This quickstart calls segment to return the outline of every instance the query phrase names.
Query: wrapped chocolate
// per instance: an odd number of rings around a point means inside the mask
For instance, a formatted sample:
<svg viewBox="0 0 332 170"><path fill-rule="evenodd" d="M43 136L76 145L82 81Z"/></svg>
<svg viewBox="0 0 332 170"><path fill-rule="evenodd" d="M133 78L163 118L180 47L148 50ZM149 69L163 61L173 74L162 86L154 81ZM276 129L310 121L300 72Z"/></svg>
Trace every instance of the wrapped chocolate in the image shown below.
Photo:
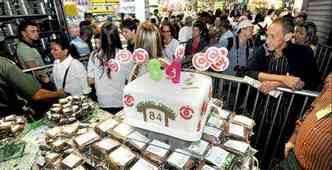
<svg viewBox="0 0 332 170"><path fill-rule="evenodd" d="M51 147L57 152L64 151L62 150L66 149L67 143L66 144L66 139L60 138L58 138L58 139L51 143Z"/></svg>
<svg viewBox="0 0 332 170"><path fill-rule="evenodd" d="M226 135L232 137L236 139L242 140L248 142L249 142L249 139L250 133L248 129L241 125L236 124L232 123L226 123L225 125L225 129Z"/></svg>
<svg viewBox="0 0 332 170"><path fill-rule="evenodd" d="M62 166L62 159L63 161L62 157L59 158L55 160L55 161L50 163L48 167L44 169L57 169L55 170L59 169L63 169Z"/></svg>
<svg viewBox="0 0 332 170"><path fill-rule="evenodd" d="M106 157L110 152L116 148L121 145L121 143L113 139L109 138L105 138L100 141L93 144L92 147L92 152L96 155L98 155L102 157Z"/></svg>
<svg viewBox="0 0 332 170"><path fill-rule="evenodd" d="M247 153L249 149L250 145L247 143L241 141L233 140L230 140L226 141L223 145L223 147L227 150L236 154L243 155Z"/></svg>
<svg viewBox="0 0 332 170"><path fill-rule="evenodd" d="M214 145L220 144L221 142L220 140L222 132L221 130L213 127L205 126L203 132L203 139Z"/></svg>
<svg viewBox="0 0 332 170"><path fill-rule="evenodd" d="M95 142L99 140L100 138L94 131L90 131L88 132L83 134L75 138L74 141L78 147L79 149L83 149L86 146Z"/></svg>
<svg viewBox="0 0 332 170"><path fill-rule="evenodd" d="M70 137L74 135L75 135L76 131L77 132L79 124L77 123L76 123L69 125L65 126L62 128L62 132L65 136Z"/></svg>
<svg viewBox="0 0 332 170"><path fill-rule="evenodd" d="M197 170L217 170L217 169L213 167L208 165L203 161L202 161L197 168Z"/></svg>
<svg viewBox="0 0 332 170"><path fill-rule="evenodd" d="M45 156L45 159L47 164L51 164L51 163L56 161L58 159L62 157L62 155L58 153L48 152L47 152Z"/></svg>
<svg viewBox="0 0 332 170"><path fill-rule="evenodd" d="M7 116L3 119L6 121L15 121L16 120L16 116L14 115L11 115Z"/></svg>
<svg viewBox="0 0 332 170"><path fill-rule="evenodd" d="M153 140L144 152L143 155L146 158L157 164L159 166L164 162L166 158L170 151L170 145L169 145L158 140Z"/></svg>
<svg viewBox="0 0 332 170"><path fill-rule="evenodd" d="M255 121L252 119L248 117L241 115L234 115L230 121L231 122L235 124L238 124L243 126L251 130L255 125Z"/></svg>
<svg viewBox="0 0 332 170"><path fill-rule="evenodd" d="M208 126L213 127L220 129L223 129L224 127L224 120L217 116L211 115L209 118L208 122L207 123Z"/></svg>
<svg viewBox="0 0 332 170"><path fill-rule="evenodd" d="M149 141L150 143L150 139L149 139L137 131L132 132L130 135L128 135L127 141L129 146L133 148L135 150L141 153L143 152L146 147L148 143Z"/></svg>
<svg viewBox="0 0 332 170"><path fill-rule="evenodd" d="M1 122L0 125L0 130L10 130L13 122L9 121L10 122Z"/></svg>
<svg viewBox="0 0 332 170"><path fill-rule="evenodd" d="M113 119L108 119L104 121L99 124L95 127L97 133L101 135L104 135L108 133L108 132L110 133L113 128L117 125L119 124L119 122Z"/></svg>
<svg viewBox="0 0 332 170"><path fill-rule="evenodd" d="M221 169L228 169L231 165L234 159L234 155L225 150L221 148L216 146L212 146L208 152L205 156L205 160L213 164L217 167Z"/></svg>
<svg viewBox="0 0 332 170"><path fill-rule="evenodd" d="M62 165L63 163L64 168L68 168L72 169L79 166L80 165L84 162L83 158L77 154L75 153L71 153L71 154L62 160Z"/></svg>
<svg viewBox="0 0 332 170"><path fill-rule="evenodd" d="M80 165L81 166L76 166L78 167L71 169L74 170L87 170L84 166Z"/></svg>
<svg viewBox="0 0 332 170"><path fill-rule="evenodd" d="M109 154L108 158L110 162L110 164L109 162L111 168L109 169L122 170L127 169L130 163L136 159L136 155L128 148L124 146L122 146L118 148L111 153Z"/></svg>
<svg viewBox="0 0 332 170"><path fill-rule="evenodd" d="M191 156L189 152L184 151L180 149L176 149L169 157L168 156L167 163L171 166L170 169L179 169L188 170L193 168L195 164L194 165L194 161L190 158Z"/></svg>
<svg viewBox="0 0 332 170"><path fill-rule="evenodd" d="M114 138L118 139L123 141L126 140L129 134L135 130L129 125L125 123L122 123L120 124L113 129L111 135L115 137Z"/></svg>
<svg viewBox="0 0 332 170"><path fill-rule="evenodd" d="M46 132L47 137L51 138L55 138L59 136L59 134L60 136L62 132L62 128L58 127L55 127L51 129Z"/></svg>
<svg viewBox="0 0 332 170"><path fill-rule="evenodd" d="M77 135L80 135L88 132L90 130L87 128L81 128L83 129L79 129L77 132Z"/></svg>
<svg viewBox="0 0 332 170"><path fill-rule="evenodd" d="M148 162L150 161L143 159L145 158L141 158L129 169L132 170L159 170L159 168L151 162Z"/></svg>
<svg viewBox="0 0 332 170"><path fill-rule="evenodd" d="M209 143L203 140L200 140L200 141L192 143L188 148L188 150L192 153L201 157L203 157L205 153L206 153L209 148Z"/></svg>

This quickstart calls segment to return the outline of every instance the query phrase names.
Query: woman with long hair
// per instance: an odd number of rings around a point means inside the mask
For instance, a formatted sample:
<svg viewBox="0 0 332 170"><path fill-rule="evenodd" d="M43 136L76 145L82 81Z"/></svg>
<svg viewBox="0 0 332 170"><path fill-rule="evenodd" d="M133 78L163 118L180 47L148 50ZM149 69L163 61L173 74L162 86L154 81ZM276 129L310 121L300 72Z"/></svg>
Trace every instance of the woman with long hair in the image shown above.
<svg viewBox="0 0 332 170"><path fill-rule="evenodd" d="M175 39L174 40L175 29L174 31L170 23L166 22L165 22L161 24L160 29L161 36L163 49L163 53L165 56L166 60L171 61L174 59L175 49L176 51L177 46L179 46L179 42Z"/></svg>
<svg viewBox="0 0 332 170"><path fill-rule="evenodd" d="M163 58L162 49L161 37L158 29L155 25L148 21L144 21L144 22L140 24L137 30L136 34L135 49L141 48L145 49L148 53L149 55L149 59L156 58ZM147 72L147 64L135 64L130 75L129 81L130 80L131 81L142 75Z"/></svg>
<svg viewBox="0 0 332 170"><path fill-rule="evenodd" d="M120 39L118 28L111 22L106 22L101 29L100 37L101 41L100 48L97 52L93 53L95 56L89 58L92 58L88 66L89 77L94 79L95 86L96 90L97 99L99 104L101 108L113 114L116 113L122 109L122 97L123 89L128 79L129 74L131 69L131 64L120 64L120 72L114 72L107 66L107 62L111 59L115 59L116 52L123 48Z"/></svg>

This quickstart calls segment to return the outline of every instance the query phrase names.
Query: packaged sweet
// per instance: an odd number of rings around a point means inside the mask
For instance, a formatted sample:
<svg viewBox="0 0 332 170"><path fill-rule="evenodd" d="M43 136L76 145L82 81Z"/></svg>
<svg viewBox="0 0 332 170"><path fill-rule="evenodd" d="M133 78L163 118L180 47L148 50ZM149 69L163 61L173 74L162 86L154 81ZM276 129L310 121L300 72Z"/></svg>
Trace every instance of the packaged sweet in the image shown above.
<svg viewBox="0 0 332 170"><path fill-rule="evenodd" d="M56 161L58 158L62 157L62 155L58 153L51 152L47 152L45 156L46 163L49 164Z"/></svg>
<svg viewBox="0 0 332 170"><path fill-rule="evenodd" d="M100 138L94 131L90 131L88 132L83 134L75 138L74 141L78 147L79 149L83 149L86 146L95 142L99 140Z"/></svg>
<svg viewBox="0 0 332 170"><path fill-rule="evenodd" d="M159 166L164 162L170 151L170 145L167 144L158 140L153 140L146 149L143 154L144 158L148 159L155 163Z"/></svg>
<svg viewBox="0 0 332 170"><path fill-rule="evenodd" d="M82 164L84 161L82 157L76 153L71 153L71 154L62 160L62 163L65 168L69 168L72 169Z"/></svg>
<svg viewBox="0 0 332 170"><path fill-rule="evenodd" d="M203 140L201 140L197 142L193 142L188 148L188 150L192 153L197 155L201 157L204 156L204 155L207 151L209 148L209 143Z"/></svg>
<svg viewBox="0 0 332 170"><path fill-rule="evenodd" d="M213 127L223 130L224 126L224 121L226 121L217 116L213 115L211 115L208 120L207 125Z"/></svg>
<svg viewBox="0 0 332 170"><path fill-rule="evenodd" d="M252 129L255 125L255 121L252 119L243 115L234 115L231 120L232 123L238 124L244 126L249 129Z"/></svg>
<svg viewBox="0 0 332 170"><path fill-rule="evenodd" d="M121 123L112 130L111 135L115 138L122 141L126 140L129 134L135 130L132 127L125 123Z"/></svg>
<svg viewBox="0 0 332 170"><path fill-rule="evenodd" d="M203 139L210 143L214 145L220 144L221 142L220 138L221 138L222 131L221 130L214 127L206 126L205 125L203 132Z"/></svg>
<svg viewBox="0 0 332 170"><path fill-rule="evenodd" d="M150 141L150 139L149 139L137 131L136 131L132 132L132 133L128 135L127 142L130 147L134 150L138 151L138 152L142 153Z"/></svg>
<svg viewBox="0 0 332 170"><path fill-rule="evenodd" d="M190 153L180 149L177 149L171 153L167 160L167 162L170 167L167 168L170 169L178 169L189 170L193 168L195 164L194 160L191 159L191 155Z"/></svg>
<svg viewBox="0 0 332 170"><path fill-rule="evenodd" d="M221 169L228 169L231 165L232 164L235 157L234 156L234 155L227 151L221 148L216 146L212 146L208 152L205 156L205 160L213 164L217 167Z"/></svg>
<svg viewBox="0 0 332 170"><path fill-rule="evenodd" d="M101 157L106 157L110 152L116 148L121 145L121 143L113 139L109 138L105 138L97 142L95 142L92 146L92 151L95 155L99 155Z"/></svg>
<svg viewBox="0 0 332 170"><path fill-rule="evenodd" d="M159 170L158 166L151 162L143 158L141 158L129 169L132 170Z"/></svg>
<svg viewBox="0 0 332 170"><path fill-rule="evenodd" d="M238 154L243 155L247 153L250 147L251 146L247 143L242 141L234 140L227 140L223 145L223 147L227 150L236 154Z"/></svg>
<svg viewBox="0 0 332 170"><path fill-rule="evenodd" d="M119 122L111 118L112 119L108 119L102 122L95 127L97 133L101 134L99 135L104 135L108 133L106 132L110 132L115 126L119 124Z"/></svg>
<svg viewBox="0 0 332 170"><path fill-rule="evenodd" d="M246 142L249 142L250 132L248 129L241 125L232 123L226 123L225 126L225 134L228 136L232 137L236 139L242 140Z"/></svg>
<svg viewBox="0 0 332 170"><path fill-rule="evenodd" d="M217 169L209 165L208 165L203 161L198 165L197 170L217 170Z"/></svg>
<svg viewBox="0 0 332 170"><path fill-rule="evenodd" d="M110 161L109 163L111 168L110 169L120 170L124 170L124 169L128 168L129 164L135 160L136 159L136 155L128 148L124 146L121 146L109 154L108 159Z"/></svg>

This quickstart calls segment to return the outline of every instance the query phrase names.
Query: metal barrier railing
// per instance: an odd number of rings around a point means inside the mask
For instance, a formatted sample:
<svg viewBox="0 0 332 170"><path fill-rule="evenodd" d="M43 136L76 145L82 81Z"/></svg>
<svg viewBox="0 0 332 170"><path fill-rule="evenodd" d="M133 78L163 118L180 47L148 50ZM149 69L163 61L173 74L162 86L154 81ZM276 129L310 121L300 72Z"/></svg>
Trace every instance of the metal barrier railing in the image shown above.
<svg viewBox="0 0 332 170"><path fill-rule="evenodd" d="M277 88L278 91L282 92L280 96L277 98L261 93L255 88L246 83L243 78L226 75L218 73L208 72L199 72L195 70L187 69L185 70L188 71L196 72L210 76L219 82L219 88L216 93L217 98L222 98L224 102L224 108L235 112L238 114L242 114L248 116L256 121L256 126L255 133L253 137L252 145L259 150L259 156L258 157L261 162L266 162L261 164L266 165L264 169L270 169L272 161L277 155L281 155L280 151L280 147L283 147L286 138L286 134L285 130L289 130L291 124L295 125L295 120L303 116L303 115L314 98L319 95L319 92L315 92L306 90L294 91L287 88ZM293 112L297 113L295 116Z"/></svg>
<svg viewBox="0 0 332 170"><path fill-rule="evenodd" d="M322 81L327 75L328 75L331 70L332 72L332 47L327 45L319 44L317 47L315 55L315 57L319 71L321 74Z"/></svg>

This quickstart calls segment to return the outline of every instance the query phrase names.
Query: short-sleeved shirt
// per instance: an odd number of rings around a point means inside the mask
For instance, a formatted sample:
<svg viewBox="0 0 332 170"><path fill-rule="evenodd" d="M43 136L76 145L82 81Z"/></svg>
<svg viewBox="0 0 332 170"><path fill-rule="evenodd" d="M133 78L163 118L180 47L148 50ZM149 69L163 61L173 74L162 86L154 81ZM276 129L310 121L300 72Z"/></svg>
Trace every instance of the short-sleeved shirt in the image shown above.
<svg viewBox="0 0 332 170"><path fill-rule="evenodd" d="M14 63L7 59L2 57L0 57L0 109L2 113L3 114L16 113L20 109L22 109L17 106L18 100L17 95L27 100L31 100L31 99L34 95L40 88L39 84L30 76L22 72ZM4 115L0 115L1 118Z"/></svg>
<svg viewBox="0 0 332 170"><path fill-rule="evenodd" d="M170 62L174 59L175 51L177 47L178 45L179 47L179 42L175 39L173 38L170 43L163 48L163 52L165 56L166 59Z"/></svg>
<svg viewBox="0 0 332 170"><path fill-rule="evenodd" d="M43 60L40 54L37 49L29 45L24 42L19 42L17 45L17 52L18 58L20 63L24 69L28 69L29 68L26 63L32 61L34 61L35 62L37 66L41 66L45 65Z"/></svg>

